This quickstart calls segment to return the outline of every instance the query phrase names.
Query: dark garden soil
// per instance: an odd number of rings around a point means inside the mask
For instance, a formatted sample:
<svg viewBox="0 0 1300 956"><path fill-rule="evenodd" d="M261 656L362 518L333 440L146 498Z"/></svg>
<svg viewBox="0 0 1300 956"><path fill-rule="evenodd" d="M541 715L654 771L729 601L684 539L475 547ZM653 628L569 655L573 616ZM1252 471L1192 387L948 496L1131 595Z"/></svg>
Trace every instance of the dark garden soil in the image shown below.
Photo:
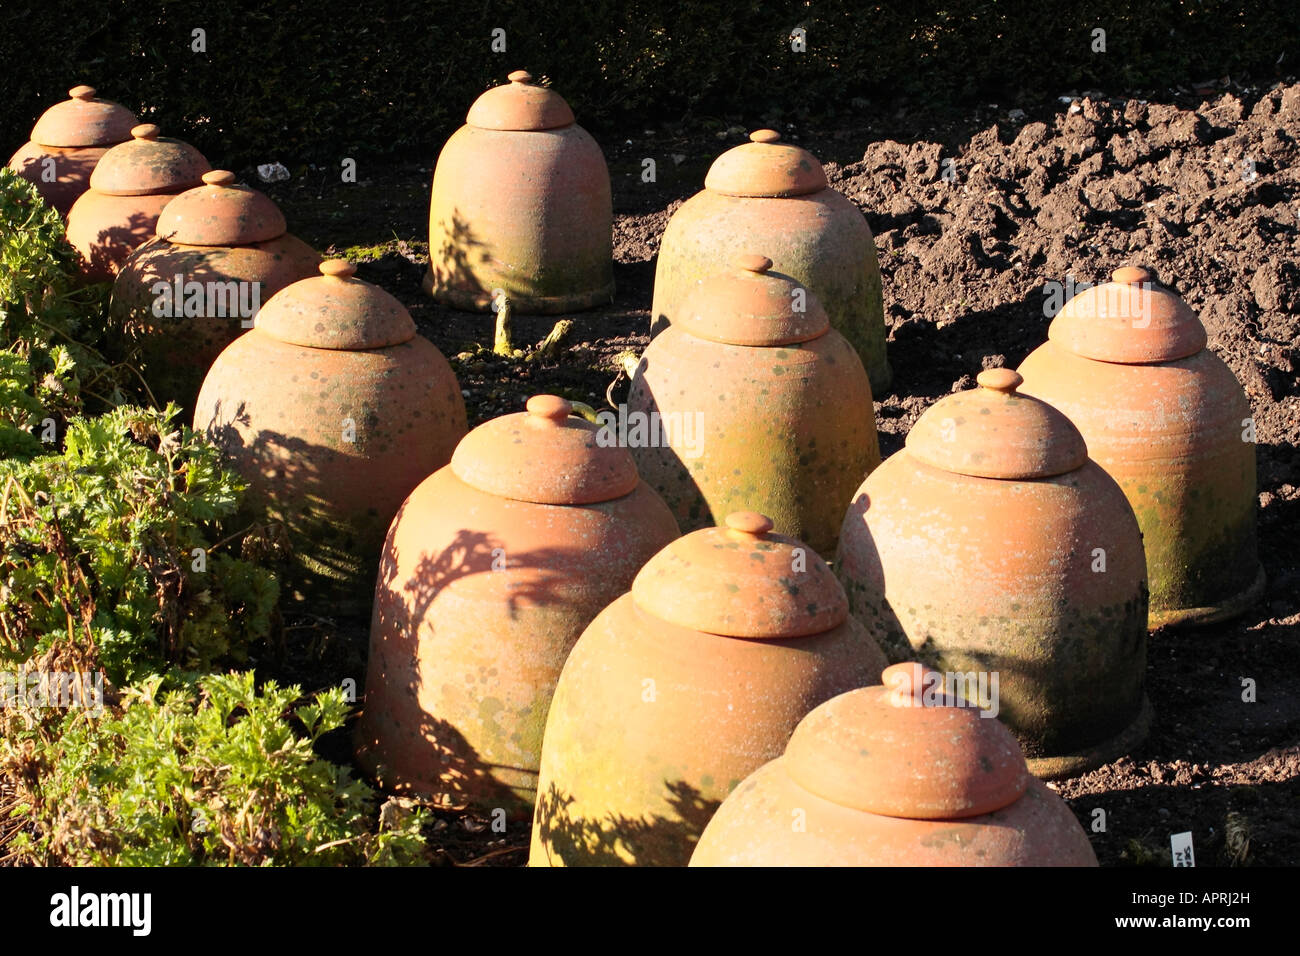
<svg viewBox="0 0 1300 956"><path fill-rule="evenodd" d="M1102 865L1169 865L1170 834L1192 831L1198 865L1300 865L1300 348L1300 84L1270 90L1182 90L1141 99L1084 95L1037 116L991 105L941 127L908 129L905 116L832 133L785 130L824 160L832 185L859 203L875 234L882 267L894 390L875 406L884 454L895 452L920 413L942 395L970 387L981 368L1017 364L1046 338L1049 282L1104 281L1121 264L1144 264L1202 314L1213 348L1233 369L1253 402L1258 440L1261 557L1269 578L1265 597L1239 621L1198 630L1162 629L1151 637L1148 682L1156 716L1150 740L1130 757L1055 785L1089 831ZM492 341L491 319L442 309L420 293L431 160L360 171L362 182L341 185L335 172L316 171L267 190L281 203L295 232L323 249L362 260L359 276L385 286L410 307L420 327L456 364L473 423L520 408L530 394L553 391L598 407L627 394L616 357L645 346L658 240L672 211L698 189L713 156L743 139L738 127L723 135L637 130L605 146L614 180L617 303L608 309L577 315L567 351L558 361L505 360L473 350ZM292 675L309 686L337 683L340 673L361 676L365 623L302 617L290 622L289 645ZM494 834L486 821L444 812L434 839L441 862L514 865L524 862L528 833ZM516 341L527 350L545 336L556 319L516 317ZM643 183L643 157L656 159L657 183ZM1245 679L1255 682L1255 701L1243 700Z"/></svg>

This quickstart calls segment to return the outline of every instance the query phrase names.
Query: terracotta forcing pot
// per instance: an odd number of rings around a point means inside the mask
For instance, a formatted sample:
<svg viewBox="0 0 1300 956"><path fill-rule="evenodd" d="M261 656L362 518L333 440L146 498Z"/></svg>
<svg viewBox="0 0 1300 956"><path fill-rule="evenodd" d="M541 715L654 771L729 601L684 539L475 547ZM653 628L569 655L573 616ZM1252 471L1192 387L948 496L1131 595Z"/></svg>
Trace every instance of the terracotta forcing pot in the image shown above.
<svg viewBox="0 0 1300 956"><path fill-rule="evenodd" d="M752 774L724 802L705 829L691 860L691 866L1097 866L1087 835L1063 800L1029 773L1016 739L998 722L947 698L931 699L930 688L939 675L916 664L895 664L883 671L884 686L853 690L817 707L797 726L783 755Z"/></svg>
<svg viewBox="0 0 1300 956"><path fill-rule="evenodd" d="M1150 625L1211 623L1242 613L1263 592L1264 574L1256 552L1256 453L1250 402L1228 365L1206 348L1206 330L1189 306L1142 269L1130 267L1114 272L1113 281L1081 292L1066 304L1049 328L1049 341L1030 355L1019 369L1025 380L1020 392L1042 398L1067 414L1086 438L1091 457L1119 483L1134 510L1143 535L1151 590Z"/></svg>
<svg viewBox="0 0 1300 956"><path fill-rule="evenodd" d="M860 482L880 461L870 383L852 346L832 328L817 297L789 277L773 270L771 258L742 254L729 269L701 283L678 312L677 322L650 343L632 380L626 416L627 441L646 480L662 494L686 531L712 525L743 506L752 506L771 516L779 532L799 537L828 557L833 554L843 515Z"/></svg>
<svg viewBox="0 0 1300 956"><path fill-rule="evenodd" d="M569 402L545 394L528 400L527 413L503 416L479 426L459 444L450 464L423 481L402 506L385 543L376 591L365 705L356 736L358 760L387 789L416 793L448 805L469 805L489 812L501 807L512 818L525 819L532 813L546 716L562 665L580 633L604 607L627 589L645 561L678 536L677 526L663 501L639 477L627 450L598 445L595 426L572 416Z"/></svg>
<svg viewBox="0 0 1300 956"><path fill-rule="evenodd" d="M750 142L727 151L715 161L706 178L704 190L686 201L673 215L664 232L657 263L652 311L652 335L679 318L695 286L722 270L738 255L758 248L773 259L775 270L806 286L827 311L831 325L851 343L866 369L875 396L887 393L892 377L886 354L882 284L873 236L864 216L853 202L829 186L822 166L812 154L795 145L780 142L780 135L771 129L751 133Z"/></svg>
<svg viewBox="0 0 1300 956"><path fill-rule="evenodd" d="M66 218L73 203L88 187L91 174L99 160L110 147L130 139L130 130L139 122L134 113L117 103L97 98L95 88L80 84L69 91L69 99L53 106L40 117L33 128L30 141L19 148L8 163L9 168L34 184L46 202Z"/></svg>
<svg viewBox="0 0 1300 956"><path fill-rule="evenodd" d="M195 429L207 432L249 484L248 499L255 511L284 524L295 562L286 582L288 593L327 600L331 610L368 612L380 552L387 528L407 495L428 475L446 463L466 429L466 414L459 386L446 360L433 344L419 335L407 310L383 289L354 278L355 266L339 259L320 263L321 275L290 284L262 307L252 330L234 340L213 363L196 401Z"/></svg>
<svg viewBox="0 0 1300 956"><path fill-rule="evenodd" d="M771 520L754 512L728 515L725 528L699 530L668 545L639 571L629 591L606 608L582 634L564 666L547 721L529 863L534 866L620 864L685 866L709 817L731 790L761 764L779 755L798 721L813 707L847 690L877 682L885 662L882 652L849 613L845 595L828 566L803 542L773 532Z"/></svg>
<svg viewBox="0 0 1300 956"><path fill-rule="evenodd" d="M132 139L106 151L90 175L90 188L76 200L67 216L67 239L81 256L81 273L87 281L111 281L134 249L153 237L163 208L180 193L201 184L201 176L212 168L195 148L179 140L160 136L160 130L155 124L142 124L130 129Z"/></svg>
<svg viewBox="0 0 1300 956"><path fill-rule="evenodd" d="M125 263L114 284L110 312L114 327L139 341L144 375L158 403L173 401L192 409L201 383L213 361L229 343L251 327L262 304L291 283L317 275L320 256L307 244L287 233L284 217L272 201L262 193L237 184L230 171L213 171L203 174L204 185L181 194L168 204L159 218L156 237L136 250Z"/></svg>
<svg viewBox="0 0 1300 956"><path fill-rule="evenodd" d="M979 388L944 397L919 418L901 451L884 462L863 484L844 521L837 566L854 613L895 660L915 656L942 672L1000 683L999 715L1018 736L1034 773L1047 777L1078 773L1127 753L1146 737L1150 710L1144 690L1148 598L1142 541L1133 512L1116 483L1088 455L1082 436L1063 414L1041 401L1017 393L1022 378L1010 369L989 369L978 375Z"/></svg>
<svg viewBox="0 0 1300 956"><path fill-rule="evenodd" d="M594 139L574 121L572 110L556 92L534 83L530 73L517 71L509 75L510 83L485 92L471 107L466 122L445 144L434 171L430 216L430 268L424 286L437 300L458 309L487 312L498 289L504 292L516 312L542 314L578 311L610 302L613 296L611 187L605 159Z"/></svg>

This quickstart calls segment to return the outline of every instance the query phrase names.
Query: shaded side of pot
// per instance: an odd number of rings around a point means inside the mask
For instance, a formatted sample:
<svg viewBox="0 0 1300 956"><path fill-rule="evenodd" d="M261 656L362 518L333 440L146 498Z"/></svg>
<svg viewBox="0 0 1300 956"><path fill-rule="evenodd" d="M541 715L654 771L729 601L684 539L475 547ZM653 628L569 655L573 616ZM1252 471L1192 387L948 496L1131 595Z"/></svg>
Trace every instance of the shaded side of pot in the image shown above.
<svg viewBox="0 0 1300 956"><path fill-rule="evenodd" d="M413 492L394 521L383 550L376 591L365 705L355 738L359 762L385 789L420 795L441 804L503 810L514 820L533 813L544 730L554 688L571 648L593 617L626 590L645 561L678 534L666 506L643 481L632 493L608 501L579 505L540 504L492 495L463 482L447 466L430 477Z"/></svg>

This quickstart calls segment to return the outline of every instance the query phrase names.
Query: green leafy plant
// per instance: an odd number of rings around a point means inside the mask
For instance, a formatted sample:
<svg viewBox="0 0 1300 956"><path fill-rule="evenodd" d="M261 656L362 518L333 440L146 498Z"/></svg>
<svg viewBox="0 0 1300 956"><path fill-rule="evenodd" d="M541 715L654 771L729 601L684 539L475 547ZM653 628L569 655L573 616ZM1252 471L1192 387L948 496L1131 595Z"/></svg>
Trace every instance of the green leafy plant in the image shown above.
<svg viewBox="0 0 1300 956"><path fill-rule="evenodd" d="M10 352L0 352L0 459L9 458L29 459L43 453L42 443L33 432L38 426L45 407L35 394L35 385L29 364L23 356Z"/></svg>
<svg viewBox="0 0 1300 956"><path fill-rule="evenodd" d="M104 318L108 289L107 285L80 285L75 276L75 252L66 241L63 222L57 211L45 204L33 185L5 168L0 170L0 361L0 427L28 431L47 418L60 422L83 410L86 397L92 398L101 407L110 407L132 397L127 386L138 380L128 363L112 363L100 350L107 326ZM23 401L15 405L15 393L21 389Z"/></svg>
<svg viewBox="0 0 1300 956"><path fill-rule="evenodd" d="M105 865L277 865L410 864L423 860L425 812L377 815L382 822L374 828L376 795L364 782L353 779L349 771L318 756L313 748L323 735L342 727L349 708L342 691L334 688L302 703L299 688L266 683L259 694L251 672L208 676L182 689L163 691L159 676L128 692L118 714L97 718L88 711L68 713L57 736L32 746L40 730L12 733L3 743L3 762L20 784L13 815L27 817L27 824L11 841L11 854L40 864Z"/></svg>
<svg viewBox="0 0 1300 956"><path fill-rule="evenodd" d="M202 671L247 660L250 645L273 635L279 586L269 572L227 552L234 539L221 537L220 520L234 514L243 488L236 476L221 467L217 449L191 429L174 425L175 406L163 412L125 406L99 418L71 420L63 454L0 463L0 660L15 663L63 652L84 666L102 666L114 685L135 681L173 666Z"/></svg>

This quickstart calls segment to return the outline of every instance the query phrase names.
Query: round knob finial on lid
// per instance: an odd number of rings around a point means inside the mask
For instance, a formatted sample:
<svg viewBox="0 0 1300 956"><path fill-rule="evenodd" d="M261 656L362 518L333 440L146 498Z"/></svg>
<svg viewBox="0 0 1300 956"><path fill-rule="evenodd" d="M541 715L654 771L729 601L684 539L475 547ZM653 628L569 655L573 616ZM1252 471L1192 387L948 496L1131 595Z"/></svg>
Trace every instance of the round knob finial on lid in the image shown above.
<svg viewBox="0 0 1300 956"><path fill-rule="evenodd" d="M732 259L731 268L704 279L688 294L674 323L683 333L713 342L750 347L775 347L811 341L827 333L830 328L829 316L815 296L790 277L772 270L771 258L756 254L741 254Z"/></svg>
<svg viewBox="0 0 1300 956"><path fill-rule="evenodd" d="M236 177L233 172L226 170L213 170L203 174L202 178L203 184L214 186L227 186L231 185L236 181Z"/></svg>
<svg viewBox="0 0 1300 956"><path fill-rule="evenodd" d="M1019 800L1031 780L1019 744L1008 729L971 702L960 702L938 692L945 675L913 662L886 667L881 676L885 686L869 686L840 695L814 709L797 726L782 758L790 778L801 787L841 807L898 818L943 820L962 819L995 811Z"/></svg>
<svg viewBox="0 0 1300 956"><path fill-rule="evenodd" d="M742 254L734 260L735 266L740 270L754 273L763 274L772 268L773 262L770 258L756 254Z"/></svg>
<svg viewBox="0 0 1300 956"><path fill-rule="evenodd" d="M644 612L676 626L720 636L753 639L787 639L824 633L843 624L849 618L847 595L827 563L800 540L774 531L772 519L759 513L745 511L728 514L719 527L703 528L675 540L647 562L632 583L631 594L637 606Z"/></svg>
<svg viewBox="0 0 1300 956"><path fill-rule="evenodd" d="M1126 266L1114 271L1111 279L1116 283L1129 285L1144 284L1153 281L1153 275L1145 268L1132 266Z"/></svg>
<svg viewBox="0 0 1300 956"><path fill-rule="evenodd" d="M750 134L749 141L732 147L716 159L705 178L705 189L730 196L756 198L787 198L814 194L829 187L824 170L817 158L806 150L794 144L782 142L778 131L763 128Z"/></svg>
<svg viewBox="0 0 1300 956"><path fill-rule="evenodd" d="M69 99L56 103L43 113L32 128L31 138L34 143L47 147L70 148L116 145L129 140L131 128L140 122L134 113L119 104L97 98L97 89L88 85L76 85L68 91Z"/></svg>
<svg viewBox="0 0 1300 956"><path fill-rule="evenodd" d="M149 123L137 125L131 129L132 138L144 140L157 140L161 132L160 128L157 124Z"/></svg>
<svg viewBox="0 0 1300 956"><path fill-rule="evenodd" d="M730 537L740 540L757 540L773 530L774 522L770 517L756 512L743 511L730 513L724 520Z"/></svg>
<svg viewBox="0 0 1300 956"><path fill-rule="evenodd" d="M977 377L978 387L946 396L927 409L912 427L904 441L908 454L921 463L951 473L974 477L1015 480L1046 478L1076 470L1087 461L1087 447L1081 434L1064 414L1043 401L1015 392L1023 382L1021 374L1005 367L983 370Z"/></svg>
<svg viewBox="0 0 1300 956"><path fill-rule="evenodd" d="M344 351L366 351L384 349L411 341L417 337L417 328L407 309L394 297L380 287L354 277L356 268L352 262L338 258L320 262L320 275L300 279L277 292L262 306L255 319L255 329L282 342L310 348ZM244 191L232 190L237 196Z"/></svg>
<svg viewBox="0 0 1300 956"><path fill-rule="evenodd" d="M1126 266L1112 272L1111 281L1085 289L1067 301L1057 314L1048 330L1048 338L1059 347L1087 359L1118 364L1157 364L1180 360L1196 354L1205 348L1208 336L1198 316L1184 300L1156 280L1151 270L1137 266Z"/></svg>
<svg viewBox="0 0 1300 956"><path fill-rule="evenodd" d="M1023 377L1017 372L1011 369L1003 367L985 369L978 374L976 381L979 387L1006 394L1014 393L1019 386L1023 384Z"/></svg>
<svg viewBox="0 0 1300 956"><path fill-rule="evenodd" d="M582 417L572 417L572 403L558 395L542 394L529 397L523 412L504 415L487 421L469 432L456 448L449 465L458 479L482 492L509 499L556 505L584 505L615 500L636 490L641 483L631 452L625 447L602 441L599 427Z"/></svg>
<svg viewBox="0 0 1300 956"><path fill-rule="evenodd" d="M526 404L526 410L532 422L553 424L560 423L568 419L572 413L572 403L557 395L542 394L531 397Z"/></svg>
<svg viewBox="0 0 1300 956"><path fill-rule="evenodd" d="M886 699L890 705L896 707L922 706L925 677L928 668L921 664L904 662L891 665L881 672L881 682L889 691Z"/></svg>
<svg viewBox="0 0 1300 956"><path fill-rule="evenodd" d="M322 275L343 280L352 278L356 272L356 265L346 259L330 259L321 262L319 268Z"/></svg>
<svg viewBox="0 0 1300 956"><path fill-rule="evenodd" d="M563 128L575 124L574 115L565 100L555 91L535 82L534 76L526 70L517 70L508 75L509 82L492 88L480 95L471 106L466 118L467 126L502 131L539 131Z"/></svg>

